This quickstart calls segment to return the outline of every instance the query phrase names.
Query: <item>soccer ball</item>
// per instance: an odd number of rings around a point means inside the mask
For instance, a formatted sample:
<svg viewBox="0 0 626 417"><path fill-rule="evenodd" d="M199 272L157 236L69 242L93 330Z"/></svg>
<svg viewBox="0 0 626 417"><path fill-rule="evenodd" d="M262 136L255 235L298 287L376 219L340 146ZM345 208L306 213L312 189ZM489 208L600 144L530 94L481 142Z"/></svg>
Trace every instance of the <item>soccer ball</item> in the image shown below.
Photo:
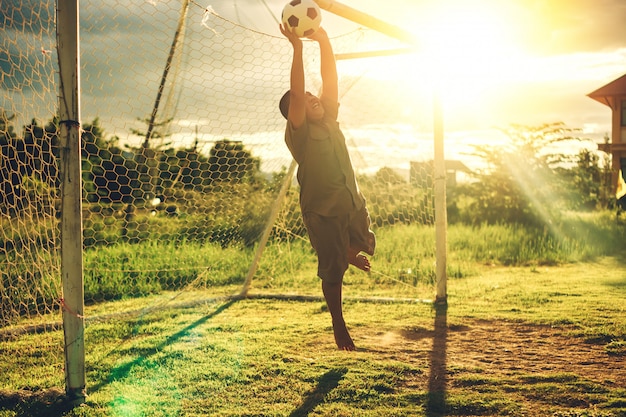
<svg viewBox="0 0 626 417"><path fill-rule="evenodd" d="M292 0L284 6L282 13L282 20L284 27L293 30L298 37L307 37L313 34L320 26L322 17L320 7L312 0Z"/></svg>

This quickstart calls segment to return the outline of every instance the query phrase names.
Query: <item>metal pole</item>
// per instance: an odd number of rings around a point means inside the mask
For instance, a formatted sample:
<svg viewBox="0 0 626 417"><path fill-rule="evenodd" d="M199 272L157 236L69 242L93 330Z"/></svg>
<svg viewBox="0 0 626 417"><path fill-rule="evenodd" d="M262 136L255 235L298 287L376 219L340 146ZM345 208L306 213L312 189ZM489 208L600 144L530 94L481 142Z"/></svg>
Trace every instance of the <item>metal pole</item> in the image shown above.
<svg viewBox="0 0 626 417"><path fill-rule="evenodd" d="M86 381L85 373L84 326L84 293L82 247L82 194L80 137L81 133L80 118L80 65L79 42L79 0L57 0L57 43L60 81L59 104L61 152L60 156L61 170L61 267L63 296L61 300L65 346L65 371L66 393L72 401L84 402Z"/></svg>
<svg viewBox="0 0 626 417"><path fill-rule="evenodd" d="M152 133L156 123L156 119L160 104L161 99L174 56L179 39L183 33L184 26L188 10L189 0L183 0L181 13L178 22L176 31L172 42L158 89L157 94L151 115L149 120L145 139L143 144L143 148L149 148L149 142L152 138Z"/></svg>

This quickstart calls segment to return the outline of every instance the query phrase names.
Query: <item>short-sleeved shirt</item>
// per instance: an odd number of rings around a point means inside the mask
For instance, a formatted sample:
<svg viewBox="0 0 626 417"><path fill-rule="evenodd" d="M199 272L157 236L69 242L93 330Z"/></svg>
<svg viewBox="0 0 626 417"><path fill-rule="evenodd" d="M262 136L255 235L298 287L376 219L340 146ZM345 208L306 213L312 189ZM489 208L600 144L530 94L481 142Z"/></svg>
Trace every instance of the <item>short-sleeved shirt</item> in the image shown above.
<svg viewBox="0 0 626 417"><path fill-rule="evenodd" d="M359 190L347 148L345 138L337 121L338 103L329 103L322 101L326 115L319 121L305 121L299 128L295 129L287 122L285 141L292 155L298 164L297 178L301 188L300 195L300 205L303 213L311 212L324 216L335 216L345 214L355 210L360 210L366 202Z"/></svg>

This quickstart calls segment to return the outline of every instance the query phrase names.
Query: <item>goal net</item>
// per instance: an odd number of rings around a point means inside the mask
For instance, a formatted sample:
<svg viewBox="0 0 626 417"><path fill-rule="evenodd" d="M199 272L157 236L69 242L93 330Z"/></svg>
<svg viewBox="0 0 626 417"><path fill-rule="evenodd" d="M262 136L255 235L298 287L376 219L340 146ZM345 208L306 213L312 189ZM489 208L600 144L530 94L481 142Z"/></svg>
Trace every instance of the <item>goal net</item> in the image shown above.
<svg viewBox="0 0 626 417"><path fill-rule="evenodd" d="M91 318L122 317L110 312L142 312L157 306L171 306L236 295L320 296L315 259L301 219L292 159L284 142L285 121L278 111L278 100L288 88L292 48L278 30L279 2L237 2L219 9L192 1L150 1L134 2L81 0L80 30L84 277L87 332ZM64 309L61 287L59 236L59 170L58 71L54 1L30 2L9 2L2 16L5 34L0 41L0 145L0 206L2 279L0 287L0 341L9 349L30 349L39 353L49 375L38 383L40 387L63 385L63 344L59 313ZM432 113L419 110L433 107L426 71L406 50L406 44L370 29L342 21L323 14L337 57L340 91L339 119L379 243L370 274L350 269L345 276L346 296L393 299L433 299L435 291L435 238ZM307 88L315 92L320 88L318 51L315 42L304 41ZM0 368L8 389L19 387L18 367Z"/></svg>

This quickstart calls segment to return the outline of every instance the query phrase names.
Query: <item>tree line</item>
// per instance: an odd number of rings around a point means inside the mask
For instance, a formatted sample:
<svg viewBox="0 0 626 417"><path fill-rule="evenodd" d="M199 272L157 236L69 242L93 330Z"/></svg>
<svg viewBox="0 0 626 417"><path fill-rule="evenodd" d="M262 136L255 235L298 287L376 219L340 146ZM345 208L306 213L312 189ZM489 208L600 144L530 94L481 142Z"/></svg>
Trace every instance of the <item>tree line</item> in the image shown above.
<svg viewBox="0 0 626 417"><path fill-rule="evenodd" d="M549 123L537 126L512 125L502 130L508 141L497 146L474 146L472 156L485 161L484 168L470 172L471 182L447 190L448 218L450 222L477 223L516 223L540 225L560 210L591 210L615 207L615 197L612 193L610 162L608 155L602 159L597 152L584 148L577 153L567 152L567 144L587 140L576 136L578 130L569 128L562 123ZM186 190L198 193L208 192L226 184L249 183L255 189L269 189L275 187L284 172L276 175L272 183L262 177L260 170L260 160L252 155L242 143L225 139L215 142L208 155L199 152L197 140L190 138L191 146L179 148L169 146L153 147L148 139L137 147L121 146L118 136L107 138L98 118L83 126L81 151L84 201L91 203L122 203L131 208L176 190ZM0 214L17 215L35 201L39 204L46 204L57 197L60 184L59 165L60 138L57 117L42 126L34 119L17 135L12 118L0 109L0 142L2 162L0 166ZM371 178L359 179L367 199L373 202L380 201L386 211L377 217L374 206L371 214L381 223L412 222L413 212L431 204L423 192L391 175L388 168L384 168ZM391 187L396 204L382 195Z"/></svg>
<svg viewBox="0 0 626 417"><path fill-rule="evenodd" d="M174 187L199 191L223 182L261 181L259 159L252 156L242 143L225 139L216 142L207 156L199 151L196 139L190 147L176 148L171 147L151 148L147 141L138 147L120 146L118 137L106 138L98 118L82 127L81 147L82 173L84 200L90 203L115 203L136 204L154 199L166 190ZM0 110L0 146L2 162L0 166L0 214L17 215L32 203L34 195L55 198L60 185L59 160L61 141L59 137L59 120L55 117L42 126L34 118L18 135L13 124L14 117Z"/></svg>
<svg viewBox="0 0 626 417"><path fill-rule="evenodd" d="M455 191L448 209L451 218L468 224L477 223L514 223L542 227L548 223L555 223L563 211L585 211L611 209L615 207L616 201L611 182L611 166L610 155L598 153L593 148L597 146L593 141L578 136L578 130L570 128L561 122L533 126L513 125L501 129L507 141L497 146L475 145L471 154L485 162L485 168L471 172L472 181ZM572 152L570 147L580 148L579 152Z"/></svg>

